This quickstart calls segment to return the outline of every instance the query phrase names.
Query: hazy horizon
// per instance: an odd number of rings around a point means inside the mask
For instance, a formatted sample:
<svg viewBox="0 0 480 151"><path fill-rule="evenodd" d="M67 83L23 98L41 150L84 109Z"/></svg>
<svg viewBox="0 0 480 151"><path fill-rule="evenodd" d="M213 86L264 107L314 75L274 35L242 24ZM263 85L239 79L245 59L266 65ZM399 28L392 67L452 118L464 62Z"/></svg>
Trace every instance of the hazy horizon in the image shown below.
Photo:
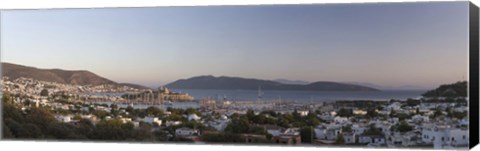
<svg viewBox="0 0 480 151"><path fill-rule="evenodd" d="M468 2L426 2L420 3L335 4L301 5L235 6L169 7L139 8L65 9L43 10L9 10L1 12L1 61L44 69L58 68L68 70L87 70L106 78L121 83L133 83L154 87L167 84L176 80L205 75L252 78L270 80L280 79L297 80L312 82L319 81L352 82L367 83L388 87L408 87L433 88L440 85L468 79L468 8Z"/></svg>
<svg viewBox="0 0 480 151"><path fill-rule="evenodd" d="M352 84L360 85L379 89L384 90L424 90L433 89L441 85L439 85L432 87L423 87L415 85L401 85L397 86L385 85L379 85L375 83L371 83L358 81L337 81L334 80L329 82L334 82ZM288 84L290 83L280 82L286 80L292 82L304 82L307 84L315 82L325 81L324 80L310 81L291 79L278 78L274 79L264 79L252 77L241 77L237 76L221 75L196 75L198 76L184 77L179 77L178 79L171 81L166 82L168 83L157 85L159 84L149 83L144 83L146 84L138 83L130 83L133 84L138 84L144 86L146 86L152 88L157 88L176 81L179 80L202 76L226 77L251 79L266 80L276 81L281 83ZM71 70L67 69L57 68L39 68L34 66L18 64L10 62L1 62L4 63L8 63L29 67L33 67L33 68L49 70L50 69L57 69L69 71L83 71L81 70L90 71L87 69ZM468 79L462 79L464 80L453 81L449 83L442 83L445 84L449 84L460 81L468 81ZM96 73L93 73L104 78L105 78L112 80L108 77L103 76ZM128 83L130 82L115 81L114 79L114 82L121 83Z"/></svg>

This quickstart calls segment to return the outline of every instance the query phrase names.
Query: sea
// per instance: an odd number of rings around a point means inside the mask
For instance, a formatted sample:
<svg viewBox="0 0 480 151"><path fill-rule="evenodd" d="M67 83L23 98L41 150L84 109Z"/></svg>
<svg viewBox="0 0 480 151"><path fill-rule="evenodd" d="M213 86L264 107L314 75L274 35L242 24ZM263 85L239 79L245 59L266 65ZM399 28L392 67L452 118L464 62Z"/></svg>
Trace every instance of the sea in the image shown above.
<svg viewBox="0 0 480 151"><path fill-rule="evenodd" d="M392 99L399 100L405 100L409 98L421 98L421 94L425 93L428 90L393 90L371 91L280 91L266 90L262 91L248 90L215 90L211 89L207 90L201 89L170 89L174 92L186 93L194 97L195 100L206 99L236 101L255 101L259 100L264 101L285 101L294 102L300 104L306 104L326 102L331 102L341 100L347 101L350 100L363 100L384 101L388 101ZM201 105L197 102L173 102L168 105L153 105L154 106L165 109L169 107L176 108L195 108ZM96 93L91 95L106 96L119 96L123 93ZM152 105L136 104L133 108L146 108ZM97 103L110 105L113 102L99 102ZM119 104L120 107L127 107L129 104Z"/></svg>
<svg viewBox="0 0 480 151"><path fill-rule="evenodd" d="M265 101L272 100L292 101L297 102L309 102L313 103L318 102L328 102L340 100L368 100L381 101L383 100L388 101L392 99L401 100L405 100L409 98L415 99L416 98L420 98L422 94L428 90L393 90L371 91L281 91L267 90L263 91L249 90L211 90L189 89L170 89L175 92L187 93L192 96L196 99L214 99L218 100L241 101L252 101L260 99Z"/></svg>

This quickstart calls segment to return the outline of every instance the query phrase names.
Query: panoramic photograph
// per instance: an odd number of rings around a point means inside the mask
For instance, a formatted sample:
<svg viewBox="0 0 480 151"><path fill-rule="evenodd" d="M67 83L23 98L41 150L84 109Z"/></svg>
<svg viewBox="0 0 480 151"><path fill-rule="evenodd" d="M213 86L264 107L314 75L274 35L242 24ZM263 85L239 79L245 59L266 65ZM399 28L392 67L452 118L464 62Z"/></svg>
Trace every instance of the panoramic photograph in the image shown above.
<svg viewBox="0 0 480 151"><path fill-rule="evenodd" d="M188 6L119 8L4 10L0 12L2 129L0 138L7 140L140 143L206 144L370 148L468 149L469 144L468 95L469 64L468 59L468 31L469 21L468 2L415 2L408 3L322 4L217 6Z"/></svg>

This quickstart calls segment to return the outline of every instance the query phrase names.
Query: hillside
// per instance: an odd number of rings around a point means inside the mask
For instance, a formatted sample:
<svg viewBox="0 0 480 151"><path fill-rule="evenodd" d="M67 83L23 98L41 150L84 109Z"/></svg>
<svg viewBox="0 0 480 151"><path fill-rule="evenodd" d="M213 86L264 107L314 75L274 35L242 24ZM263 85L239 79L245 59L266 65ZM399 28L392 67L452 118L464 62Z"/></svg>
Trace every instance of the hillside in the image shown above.
<svg viewBox="0 0 480 151"><path fill-rule="evenodd" d="M462 82L458 82L451 84L446 84L442 85L437 88L433 90L427 91L426 93L422 94L422 96L427 97L467 97L467 89L468 91L467 85L468 87L467 81L460 81Z"/></svg>
<svg viewBox="0 0 480 151"><path fill-rule="evenodd" d="M136 84L128 83L119 83L118 85L122 86L126 86L131 88L140 89L152 89L152 88L145 86Z"/></svg>
<svg viewBox="0 0 480 151"><path fill-rule="evenodd" d="M115 82L97 75L91 72L82 70L76 71L65 70L57 69L40 69L38 68L19 65L8 63L2 63L1 72L2 70L2 76L6 76L12 79L16 79L21 77L30 78L43 81L55 82L68 84L87 85L115 84L117 83Z"/></svg>
<svg viewBox="0 0 480 151"><path fill-rule="evenodd" d="M260 86L262 90L281 90L304 91L380 91L373 88L363 86L333 82L323 81L302 85L298 84L284 84L279 82L267 80L251 79L235 77L227 77L223 76L219 77L209 76L199 76L186 79L181 79L166 85L166 87L176 89L234 89L253 90L257 90Z"/></svg>

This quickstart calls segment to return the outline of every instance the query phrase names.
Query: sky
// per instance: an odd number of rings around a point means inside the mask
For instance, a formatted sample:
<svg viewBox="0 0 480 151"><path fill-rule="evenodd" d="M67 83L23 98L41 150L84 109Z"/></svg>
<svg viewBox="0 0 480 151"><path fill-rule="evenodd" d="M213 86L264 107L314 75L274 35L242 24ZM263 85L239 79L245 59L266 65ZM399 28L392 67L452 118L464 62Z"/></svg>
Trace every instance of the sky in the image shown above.
<svg viewBox="0 0 480 151"><path fill-rule="evenodd" d="M425 88L434 88L441 84L451 83L468 78L468 2L430 2L428 3L389 3L289 5L232 6L166 7L131 8L62 9L26 10L6 10L1 12L0 24L1 61L45 69L56 68L71 70L87 70L117 82L135 83L155 87L175 81L201 75L227 76L264 79L284 79L310 81L362 82L385 86L401 87L407 85Z"/></svg>

